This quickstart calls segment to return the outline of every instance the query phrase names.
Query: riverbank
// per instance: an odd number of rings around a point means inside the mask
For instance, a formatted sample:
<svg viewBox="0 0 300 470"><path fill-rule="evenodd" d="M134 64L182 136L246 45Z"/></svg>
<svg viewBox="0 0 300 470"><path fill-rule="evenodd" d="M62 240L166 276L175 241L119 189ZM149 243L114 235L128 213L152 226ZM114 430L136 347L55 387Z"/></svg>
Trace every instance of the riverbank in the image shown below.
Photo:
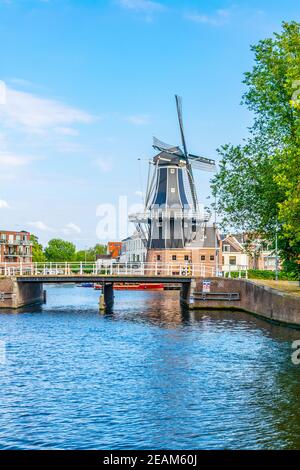
<svg viewBox="0 0 300 470"><path fill-rule="evenodd" d="M266 283L271 283L277 281L257 281L241 279L210 278L212 279L207 279L210 283L210 293L203 296L203 280L198 280L192 293L191 302L188 304L190 309L208 310L213 309L242 310L254 314L267 320L294 327L300 328L300 295L294 295L294 291L298 292L297 287L292 283L283 285L284 281L280 281L281 286L281 290L277 289L279 287L276 283L276 289ZM226 299L226 295L235 293L235 300Z"/></svg>
<svg viewBox="0 0 300 470"><path fill-rule="evenodd" d="M300 298L300 286L298 281L282 281L268 280L264 280L258 279L260 280L253 279L252 282L259 285L263 285L269 287L278 291L282 293L285 293L290 295L299 296Z"/></svg>

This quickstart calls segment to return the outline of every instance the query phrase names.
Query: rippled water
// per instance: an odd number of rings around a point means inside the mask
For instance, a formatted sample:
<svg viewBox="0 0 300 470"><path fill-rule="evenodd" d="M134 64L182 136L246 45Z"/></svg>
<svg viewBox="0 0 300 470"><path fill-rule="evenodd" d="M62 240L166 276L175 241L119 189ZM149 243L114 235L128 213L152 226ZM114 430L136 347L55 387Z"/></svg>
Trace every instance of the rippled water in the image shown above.
<svg viewBox="0 0 300 470"><path fill-rule="evenodd" d="M0 340L6 341L6 362L0 365L0 448L69 449L231 449L300 448L300 367L291 363L291 341L300 338L300 331L275 326L243 313L218 312L186 313L179 309L177 292L117 292L114 313L103 317L97 310L99 292L78 287L48 287L48 303L44 306L24 309L21 313L0 313Z"/></svg>

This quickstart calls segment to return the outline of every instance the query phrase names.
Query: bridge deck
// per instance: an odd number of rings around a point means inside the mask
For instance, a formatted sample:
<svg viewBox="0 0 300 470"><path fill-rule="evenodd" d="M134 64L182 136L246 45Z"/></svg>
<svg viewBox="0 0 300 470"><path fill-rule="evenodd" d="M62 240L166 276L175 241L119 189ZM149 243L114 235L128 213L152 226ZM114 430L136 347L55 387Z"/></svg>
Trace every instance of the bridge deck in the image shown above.
<svg viewBox="0 0 300 470"><path fill-rule="evenodd" d="M98 283L108 282L142 283L190 283L193 278L192 276L157 276L135 275L108 275L94 274L92 275L34 275L16 276L16 280L19 282L38 283L85 283L89 282Z"/></svg>

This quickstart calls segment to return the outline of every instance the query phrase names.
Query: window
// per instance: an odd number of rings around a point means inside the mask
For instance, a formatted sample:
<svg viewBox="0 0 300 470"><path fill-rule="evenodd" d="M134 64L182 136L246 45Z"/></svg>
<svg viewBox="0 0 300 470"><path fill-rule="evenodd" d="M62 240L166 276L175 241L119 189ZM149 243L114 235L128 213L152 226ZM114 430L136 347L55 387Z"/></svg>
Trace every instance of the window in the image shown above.
<svg viewBox="0 0 300 470"><path fill-rule="evenodd" d="M223 251L226 252L230 252L230 245L223 245Z"/></svg>
<svg viewBox="0 0 300 470"><path fill-rule="evenodd" d="M184 258L185 261L189 261L189 256L187 255L185 255Z"/></svg>
<svg viewBox="0 0 300 470"><path fill-rule="evenodd" d="M174 262L177 258L177 256L176 255L172 255L172 259Z"/></svg>
<svg viewBox="0 0 300 470"><path fill-rule="evenodd" d="M223 256L222 259L222 265L224 265L224 261L225 261Z"/></svg>
<svg viewBox="0 0 300 470"><path fill-rule="evenodd" d="M205 255L201 255L201 261L205 261Z"/></svg>
<svg viewBox="0 0 300 470"><path fill-rule="evenodd" d="M230 256L229 259L229 265L236 265L236 256Z"/></svg>
<svg viewBox="0 0 300 470"><path fill-rule="evenodd" d="M214 255L210 255L210 261L214 261Z"/></svg>
<svg viewBox="0 0 300 470"><path fill-rule="evenodd" d="M161 255L157 255L156 259L157 257L157 261L160 261L161 259Z"/></svg>

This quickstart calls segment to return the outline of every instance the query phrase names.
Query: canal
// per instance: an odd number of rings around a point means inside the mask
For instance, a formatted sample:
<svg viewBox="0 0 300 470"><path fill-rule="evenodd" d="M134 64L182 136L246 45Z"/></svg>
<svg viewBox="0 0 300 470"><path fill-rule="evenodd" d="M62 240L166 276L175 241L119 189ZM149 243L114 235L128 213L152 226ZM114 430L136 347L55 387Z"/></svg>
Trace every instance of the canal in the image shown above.
<svg viewBox="0 0 300 470"><path fill-rule="evenodd" d="M24 308L20 313L4 312L0 314L0 339L2 347L0 366L1 399L0 404L0 448L5 449L293 449L300 448L300 366L293 365L291 358L291 341L300 338L300 331L273 325L245 313L215 312L184 312L180 309L176 292L117 292L113 314L102 316L97 309L99 293L91 289L69 286L48 286L47 304L41 307Z"/></svg>

